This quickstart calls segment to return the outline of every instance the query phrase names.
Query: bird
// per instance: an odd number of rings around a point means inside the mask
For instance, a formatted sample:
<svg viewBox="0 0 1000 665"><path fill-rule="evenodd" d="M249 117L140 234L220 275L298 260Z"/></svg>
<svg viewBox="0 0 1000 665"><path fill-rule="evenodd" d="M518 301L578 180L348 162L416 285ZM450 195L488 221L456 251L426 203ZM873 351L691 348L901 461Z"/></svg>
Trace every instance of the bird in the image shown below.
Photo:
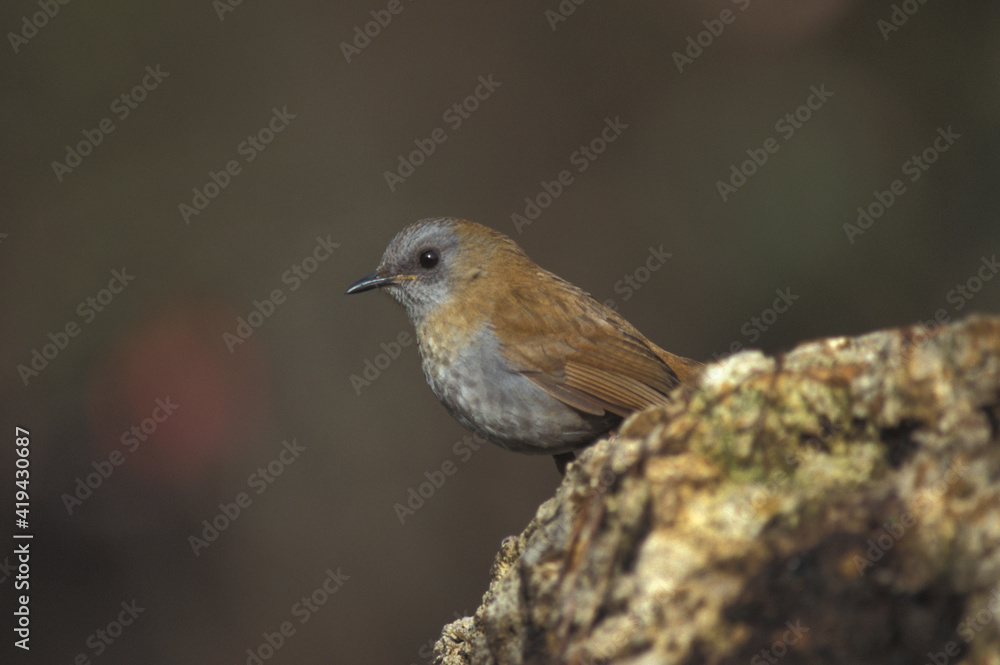
<svg viewBox="0 0 1000 665"><path fill-rule="evenodd" d="M437 398L464 427L508 451L552 455L561 474L578 451L600 438L633 412L667 402L674 387L693 381L703 364L662 350L611 308L569 282L538 266L512 238L487 226L454 217L427 218L406 226L390 241L375 271L349 286L347 295L381 288L402 305L414 327L425 379Z"/></svg>

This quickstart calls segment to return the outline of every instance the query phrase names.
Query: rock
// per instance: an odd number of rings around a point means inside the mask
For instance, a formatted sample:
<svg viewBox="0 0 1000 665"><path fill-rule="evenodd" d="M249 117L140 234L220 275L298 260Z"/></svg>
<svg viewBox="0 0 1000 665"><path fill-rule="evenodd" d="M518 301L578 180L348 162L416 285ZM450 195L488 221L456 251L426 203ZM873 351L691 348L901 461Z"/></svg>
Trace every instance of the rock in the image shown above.
<svg viewBox="0 0 1000 665"><path fill-rule="evenodd" d="M670 404L628 418L617 436L598 442L578 456L553 498L544 503L523 533L505 541L492 570L489 588L474 616L449 624L435 647L435 663L448 665L732 663L771 664L1000 663L1000 317L977 316L934 330L918 327L809 342L775 358L748 351L708 366L695 384L677 393Z"/></svg>

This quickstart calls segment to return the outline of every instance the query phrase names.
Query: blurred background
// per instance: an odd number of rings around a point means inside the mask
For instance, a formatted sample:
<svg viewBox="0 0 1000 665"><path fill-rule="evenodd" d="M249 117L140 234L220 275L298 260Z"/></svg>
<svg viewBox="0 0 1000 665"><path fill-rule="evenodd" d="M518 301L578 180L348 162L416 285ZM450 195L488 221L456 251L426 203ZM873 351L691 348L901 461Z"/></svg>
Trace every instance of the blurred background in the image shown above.
<svg viewBox="0 0 1000 665"><path fill-rule="evenodd" d="M15 0L0 7L4 34L0 214L0 367L4 516L0 552L4 648L31 663L426 663L442 625L477 608L502 538L520 531L560 482L551 458L522 456L478 444L441 408L425 384L404 313L382 293L345 298L345 287L374 269L388 240L407 223L428 216L461 216L512 235L537 262L612 304L650 338L675 353L709 361L745 347L777 352L808 340L1000 309L996 256L1000 247L1000 10L995 3L752 0L650 3L553 0L525 5L420 1L125 3ZM31 552L31 652L10 645L16 561L13 554L15 426L30 431L30 514Z"/></svg>

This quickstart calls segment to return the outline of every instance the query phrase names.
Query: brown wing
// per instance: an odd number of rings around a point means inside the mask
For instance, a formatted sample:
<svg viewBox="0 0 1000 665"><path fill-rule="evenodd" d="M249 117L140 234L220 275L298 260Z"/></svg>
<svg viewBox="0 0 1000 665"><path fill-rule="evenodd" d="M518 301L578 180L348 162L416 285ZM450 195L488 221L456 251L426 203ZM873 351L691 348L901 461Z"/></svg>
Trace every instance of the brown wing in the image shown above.
<svg viewBox="0 0 1000 665"><path fill-rule="evenodd" d="M647 340L632 326L613 311L570 284L547 272L541 270L538 277L548 282L546 288L512 287L498 304L494 317L502 344L506 339L517 340L517 344L503 343L502 352L524 375L557 399L583 412L599 415L610 412L624 417L635 411L666 401L667 395L682 379L668 361L675 357L685 378L695 363L666 353Z"/></svg>

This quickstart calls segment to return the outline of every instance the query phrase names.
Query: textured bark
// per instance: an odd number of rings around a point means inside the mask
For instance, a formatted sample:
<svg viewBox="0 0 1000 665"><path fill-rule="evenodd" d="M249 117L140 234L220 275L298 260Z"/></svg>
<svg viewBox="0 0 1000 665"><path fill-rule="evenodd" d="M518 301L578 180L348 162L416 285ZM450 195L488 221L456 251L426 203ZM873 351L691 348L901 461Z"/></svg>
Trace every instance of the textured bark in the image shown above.
<svg viewBox="0 0 1000 665"><path fill-rule="evenodd" d="M676 394L672 404L630 417L617 436L589 447L571 466L562 484L520 536L509 538L497 556L488 590L476 614L446 626L436 648L436 664L506 664L803 663L1000 663L1000 318L978 316L932 331L921 326L808 343L775 358L748 351L708 366L695 385Z"/></svg>

